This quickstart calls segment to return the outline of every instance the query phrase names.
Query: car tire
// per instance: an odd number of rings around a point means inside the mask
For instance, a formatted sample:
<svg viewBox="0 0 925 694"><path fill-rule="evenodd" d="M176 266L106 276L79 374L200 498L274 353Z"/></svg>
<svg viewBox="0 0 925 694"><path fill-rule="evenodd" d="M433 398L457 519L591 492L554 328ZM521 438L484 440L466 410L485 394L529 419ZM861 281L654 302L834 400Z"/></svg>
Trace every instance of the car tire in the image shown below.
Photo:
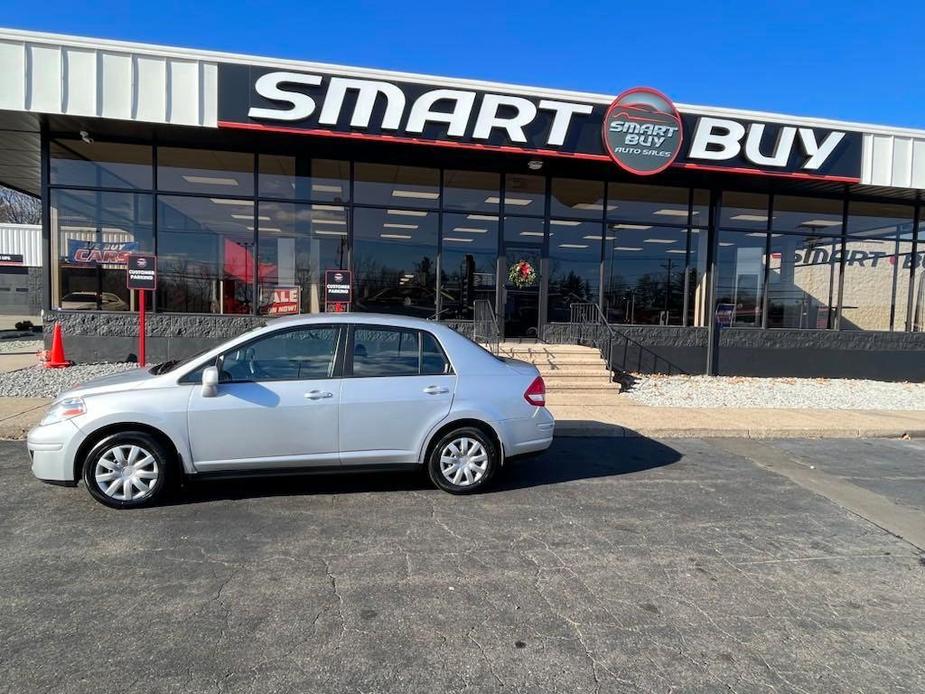
<svg viewBox="0 0 925 694"><path fill-rule="evenodd" d="M466 494L475 493L485 488L490 482L500 465L500 454L496 442L481 429L473 427L460 427L442 435L432 447L427 462L428 475L432 483L439 488L452 494Z"/></svg>
<svg viewBox="0 0 925 694"><path fill-rule="evenodd" d="M99 502L112 508L121 509L138 508L153 505L164 496L172 474L172 457L156 439L146 432L127 431L113 434L100 440L84 458L82 476L89 493Z"/></svg>

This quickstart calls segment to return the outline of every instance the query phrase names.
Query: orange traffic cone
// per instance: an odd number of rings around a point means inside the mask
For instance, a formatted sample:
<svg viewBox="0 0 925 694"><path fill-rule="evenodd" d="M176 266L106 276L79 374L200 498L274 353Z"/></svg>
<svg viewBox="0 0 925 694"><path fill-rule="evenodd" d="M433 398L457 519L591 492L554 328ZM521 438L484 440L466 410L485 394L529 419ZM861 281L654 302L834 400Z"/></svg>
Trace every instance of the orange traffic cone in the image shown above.
<svg viewBox="0 0 925 694"><path fill-rule="evenodd" d="M53 335L52 347L44 363L45 368L58 368L71 366L73 363L65 359L65 355L63 345L62 333L60 324L56 322L54 326Z"/></svg>

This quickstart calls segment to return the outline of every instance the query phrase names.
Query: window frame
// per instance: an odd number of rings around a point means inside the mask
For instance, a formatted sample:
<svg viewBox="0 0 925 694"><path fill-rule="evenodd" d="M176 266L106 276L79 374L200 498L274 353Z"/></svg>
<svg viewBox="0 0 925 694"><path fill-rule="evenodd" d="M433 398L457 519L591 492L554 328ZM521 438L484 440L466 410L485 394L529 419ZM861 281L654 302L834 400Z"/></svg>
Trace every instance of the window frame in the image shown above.
<svg viewBox="0 0 925 694"><path fill-rule="evenodd" d="M432 376L456 376L456 370L446 350L439 339L433 332L423 329L375 323L350 323L345 348L343 378L357 379L372 378L402 378ZM410 333L414 333L417 339L418 371L414 374L355 375L353 369L353 350L355 342L355 330L358 329L387 330ZM423 336L426 332L434 341L448 366L448 371L443 374L428 374L422 373L423 356Z"/></svg>

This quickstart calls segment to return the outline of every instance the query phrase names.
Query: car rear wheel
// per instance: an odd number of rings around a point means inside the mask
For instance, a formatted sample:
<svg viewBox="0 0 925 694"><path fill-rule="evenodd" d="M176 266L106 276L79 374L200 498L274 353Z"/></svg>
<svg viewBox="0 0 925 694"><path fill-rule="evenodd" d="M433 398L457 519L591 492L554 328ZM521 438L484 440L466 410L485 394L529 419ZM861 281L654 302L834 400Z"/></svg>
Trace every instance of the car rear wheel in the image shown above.
<svg viewBox="0 0 925 694"><path fill-rule="evenodd" d="M110 507L119 509L136 508L151 505L164 495L170 471L170 458L158 441L145 432L120 432L104 438L90 452L85 459L83 467L83 478L89 492L98 501Z"/></svg>
<svg viewBox="0 0 925 694"><path fill-rule="evenodd" d="M477 492L485 487L493 477L500 462L497 446L492 439L479 429L474 427L462 427L444 434L432 449L428 461L428 473L431 480L437 487L453 494L464 494Z"/></svg>

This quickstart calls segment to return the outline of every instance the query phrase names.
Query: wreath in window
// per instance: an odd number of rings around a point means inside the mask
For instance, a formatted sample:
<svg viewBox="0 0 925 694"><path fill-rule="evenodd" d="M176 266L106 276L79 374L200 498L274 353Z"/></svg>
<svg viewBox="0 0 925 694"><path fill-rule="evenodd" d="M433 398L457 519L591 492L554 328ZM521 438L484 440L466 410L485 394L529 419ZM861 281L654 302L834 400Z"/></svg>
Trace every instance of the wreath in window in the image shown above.
<svg viewBox="0 0 925 694"><path fill-rule="evenodd" d="M509 271L509 280L512 285L518 288L525 288L530 287L536 284L537 278L536 272L533 266L525 260L522 259L512 265Z"/></svg>

